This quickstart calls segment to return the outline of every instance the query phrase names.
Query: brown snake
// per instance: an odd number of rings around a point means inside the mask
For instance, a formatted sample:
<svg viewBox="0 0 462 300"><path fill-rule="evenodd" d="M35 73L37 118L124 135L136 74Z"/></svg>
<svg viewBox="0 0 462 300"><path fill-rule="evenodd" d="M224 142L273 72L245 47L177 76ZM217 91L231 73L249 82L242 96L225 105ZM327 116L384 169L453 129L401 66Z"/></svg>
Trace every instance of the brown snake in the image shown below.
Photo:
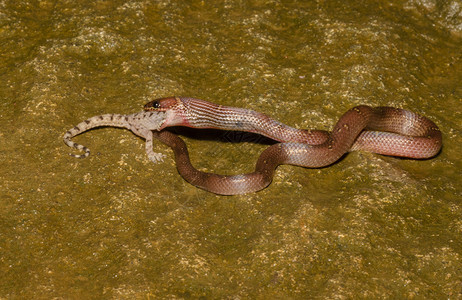
<svg viewBox="0 0 462 300"><path fill-rule="evenodd" d="M157 131L153 131L153 136L172 148L174 152L178 171L185 180L198 187L217 194L228 195L242 194L261 190L271 183L277 165L287 164L311 168L317 168L331 165L349 151L360 150L374 152L379 154L421 159L433 157L440 151L442 144L442 135L437 126L430 120L413 112L399 108L358 106L347 111L338 121L331 132L319 130L303 130L292 128L256 111L219 105L199 99L171 97L153 100L144 106L145 111L165 112L165 120ZM199 171L192 166L186 146L182 139L170 132L162 129L170 126L184 126L196 128L210 128L251 132L260 134L280 142L269 147L260 154L254 173L236 175L221 175Z"/></svg>

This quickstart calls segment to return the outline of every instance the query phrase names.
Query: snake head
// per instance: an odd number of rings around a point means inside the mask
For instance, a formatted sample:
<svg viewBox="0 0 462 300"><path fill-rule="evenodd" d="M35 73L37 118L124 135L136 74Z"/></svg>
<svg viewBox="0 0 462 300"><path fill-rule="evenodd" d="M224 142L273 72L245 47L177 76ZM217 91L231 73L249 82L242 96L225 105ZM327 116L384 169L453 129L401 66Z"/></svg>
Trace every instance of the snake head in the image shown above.
<svg viewBox="0 0 462 300"><path fill-rule="evenodd" d="M159 129L160 131L166 127L175 126L187 126L188 122L186 118L186 108L181 98L177 97L169 97L163 98L155 99L149 102L144 105L144 111L155 111L166 112L166 118L165 120Z"/></svg>
<svg viewBox="0 0 462 300"><path fill-rule="evenodd" d="M173 109L182 103L180 98L176 97L168 97L166 98L160 98L153 100L149 102L144 105L144 110L147 111L166 111L170 109Z"/></svg>

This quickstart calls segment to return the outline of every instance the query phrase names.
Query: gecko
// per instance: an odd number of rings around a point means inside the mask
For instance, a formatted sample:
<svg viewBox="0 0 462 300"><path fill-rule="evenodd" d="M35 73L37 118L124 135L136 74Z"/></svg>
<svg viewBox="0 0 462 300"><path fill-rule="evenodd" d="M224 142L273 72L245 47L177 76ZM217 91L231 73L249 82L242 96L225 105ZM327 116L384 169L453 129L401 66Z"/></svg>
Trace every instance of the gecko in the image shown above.
<svg viewBox="0 0 462 300"><path fill-rule="evenodd" d="M84 151L83 154L68 154L77 158L87 158L90 154L90 149L80 144L71 141L72 138L93 128L105 126L116 127L129 129L130 131L146 140L146 152L149 159L155 163L162 161L165 155L160 153L155 153L153 150L153 130L159 130L166 118L166 112L160 111L156 112L150 111L144 111L128 115L116 114L105 114L92 117L78 124L73 128L66 132L63 137L64 143L69 147Z"/></svg>

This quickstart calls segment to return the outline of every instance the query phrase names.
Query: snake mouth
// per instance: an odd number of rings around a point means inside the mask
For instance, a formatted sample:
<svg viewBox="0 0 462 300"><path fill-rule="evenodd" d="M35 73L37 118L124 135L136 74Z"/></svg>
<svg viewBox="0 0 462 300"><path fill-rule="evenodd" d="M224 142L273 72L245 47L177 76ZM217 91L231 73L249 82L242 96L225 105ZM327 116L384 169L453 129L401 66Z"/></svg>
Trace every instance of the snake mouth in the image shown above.
<svg viewBox="0 0 462 300"><path fill-rule="evenodd" d="M160 124L159 129L158 127L157 131L160 131L164 129L169 126L167 120L167 118L164 118L162 122Z"/></svg>
<svg viewBox="0 0 462 300"><path fill-rule="evenodd" d="M189 126L188 117L185 115L183 103L179 97L168 97L164 98L155 99L149 102L144 105L144 111L155 112L163 112L166 114L164 120L161 124L158 130L161 130L167 127L176 126L178 125L183 126Z"/></svg>

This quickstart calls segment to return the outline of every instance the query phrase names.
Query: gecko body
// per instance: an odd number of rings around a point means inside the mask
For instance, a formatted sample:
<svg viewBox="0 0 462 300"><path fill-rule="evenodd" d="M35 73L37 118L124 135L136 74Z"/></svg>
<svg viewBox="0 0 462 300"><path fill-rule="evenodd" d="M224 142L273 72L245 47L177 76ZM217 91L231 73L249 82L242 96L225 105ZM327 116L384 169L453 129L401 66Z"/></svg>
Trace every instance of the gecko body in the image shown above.
<svg viewBox="0 0 462 300"><path fill-rule="evenodd" d="M72 148L84 151L84 154L69 154L72 156L78 158L87 158L90 154L90 149L80 144L71 141L72 138L93 128L106 126L122 128L128 129L146 140L146 151L150 160L154 162L158 162L163 160L163 154L153 152L152 148L153 142L153 136L152 131L159 129L165 120L166 112L159 112L143 111L136 113L127 115L117 114L106 114L92 117L78 124L73 128L69 130L65 133L63 138L65 144Z"/></svg>

